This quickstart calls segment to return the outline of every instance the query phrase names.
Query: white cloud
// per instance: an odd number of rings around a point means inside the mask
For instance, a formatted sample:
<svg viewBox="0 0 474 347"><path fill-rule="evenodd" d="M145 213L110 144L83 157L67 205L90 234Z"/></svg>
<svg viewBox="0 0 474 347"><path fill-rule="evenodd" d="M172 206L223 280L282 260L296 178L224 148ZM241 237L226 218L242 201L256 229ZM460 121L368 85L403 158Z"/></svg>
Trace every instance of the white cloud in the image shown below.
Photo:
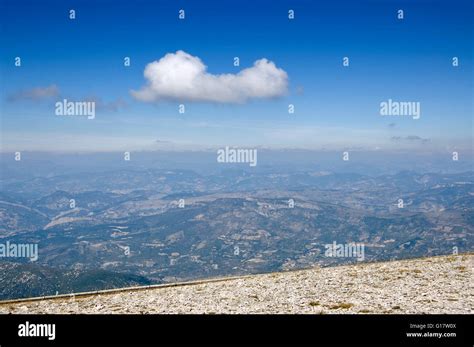
<svg viewBox="0 0 474 347"><path fill-rule="evenodd" d="M240 103L252 99L280 97L287 92L288 76L284 70L276 67L274 63L264 58L256 61L252 67L244 69L236 74L223 74L215 75L207 72L207 68L199 58L180 50L175 53L168 53L159 60L148 64L145 69L144 76L149 83L138 91L131 91L132 96L139 100L149 102L164 100L191 101L199 101L225 103Z"/></svg>

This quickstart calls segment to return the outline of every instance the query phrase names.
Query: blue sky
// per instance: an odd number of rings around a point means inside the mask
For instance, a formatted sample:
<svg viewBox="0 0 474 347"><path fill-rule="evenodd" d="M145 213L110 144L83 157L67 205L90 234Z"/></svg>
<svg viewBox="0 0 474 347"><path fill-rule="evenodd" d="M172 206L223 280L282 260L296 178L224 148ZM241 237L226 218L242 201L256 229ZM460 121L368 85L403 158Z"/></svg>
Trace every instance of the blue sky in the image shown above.
<svg viewBox="0 0 474 347"><path fill-rule="evenodd" d="M473 84L473 5L472 1L272 1L45 1L1 0L1 73L2 151L31 150L81 150L198 149L219 146L259 146L279 148L319 148L408 149L424 151L472 148ZM237 103L166 99L150 101L139 100L130 93L147 85L144 73L146 65L180 50L200 59L210 74L237 74L264 57L287 74L286 91L274 97L252 97ZM54 112L54 103L65 98L72 100L100 100L95 119L57 116ZM421 102L421 117L380 116L379 103L388 99ZM44 90L52 85L58 91L52 95L33 97L35 91ZM131 58L131 67L124 67L122 59L127 56ZM343 67L341 59L346 56L350 58L350 67ZM186 105L185 115L177 113L180 102ZM186 11L186 20L177 19L180 8ZM404 9L404 20L397 20L397 9ZM69 9L76 10L76 20L69 20ZM295 20L288 20L288 9L295 10ZM459 57L459 67L453 67L451 63L454 56ZM295 104L295 114L288 114L288 104ZM21 56L22 67L15 67L14 59ZM240 57L240 67L233 66L234 56Z"/></svg>

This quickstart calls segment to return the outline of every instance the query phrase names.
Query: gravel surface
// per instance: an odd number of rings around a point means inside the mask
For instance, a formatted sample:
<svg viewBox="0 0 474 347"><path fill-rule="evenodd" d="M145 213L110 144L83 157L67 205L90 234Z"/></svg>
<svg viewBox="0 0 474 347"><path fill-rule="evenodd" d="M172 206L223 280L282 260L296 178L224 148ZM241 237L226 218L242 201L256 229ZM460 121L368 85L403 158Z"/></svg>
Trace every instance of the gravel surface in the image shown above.
<svg viewBox="0 0 474 347"><path fill-rule="evenodd" d="M44 300L13 303L0 303L0 313L136 313L140 314L169 313L308 313L315 314L350 313L474 313L474 289L472 273L474 260L474 254L457 255L388 262L363 264L258 275L235 279L182 286L126 291L71 298L57 298Z"/></svg>

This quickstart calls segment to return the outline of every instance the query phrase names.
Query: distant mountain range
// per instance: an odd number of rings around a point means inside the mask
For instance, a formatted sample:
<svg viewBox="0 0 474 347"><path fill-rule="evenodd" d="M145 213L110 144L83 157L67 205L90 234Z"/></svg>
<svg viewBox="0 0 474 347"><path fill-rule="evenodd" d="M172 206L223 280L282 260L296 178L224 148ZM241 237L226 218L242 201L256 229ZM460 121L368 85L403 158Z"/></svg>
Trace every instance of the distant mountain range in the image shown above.
<svg viewBox="0 0 474 347"><path fill-rule="evenodd" d="M325 246L334 242L339 244L360 243L365 245L365 261L409 258L472 251L474 246L474 172L448 174L405 171L380 176L308 170L270 170L254 171L232 168L211 174L201 174L192 170L150 169L119 170L88 173L81 172L4 181L0 201L0 243L38 243L39 257L36 263L28 264L26 259L0 258L0 276L5 279L1 298L62 293L81 290L93 290L137 284L160 283L210 277L268 272L309 267L318 264L322 266L358 262L354 257L325 257Z"/></svg>

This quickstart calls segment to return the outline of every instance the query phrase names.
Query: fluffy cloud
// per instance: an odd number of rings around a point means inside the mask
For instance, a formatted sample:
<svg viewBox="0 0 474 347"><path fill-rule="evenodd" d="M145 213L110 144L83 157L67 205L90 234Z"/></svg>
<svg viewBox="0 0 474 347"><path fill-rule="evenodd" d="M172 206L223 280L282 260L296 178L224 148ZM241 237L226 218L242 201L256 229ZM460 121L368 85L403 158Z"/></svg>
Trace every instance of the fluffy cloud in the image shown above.
<svg viewBox="0 0 474 347"><path fill-rule="evenodd" d="M19 101L24 100L37 101L50 98L56 97L60 94L59 89L55 84L45 87L38 87L26 90L22 90L15 93L9 96L8 101Z"/></svg>
<svg viewBox="0 0 474 347"><path fill-rule="evenodd" d="M148 83L139 91L131 91L132 96L141 101L150 102L162 100L193 101L199 101L223 103L242 103L249 99L272 98L284 95L287 91L288 77L285 71L276 67L274 63L264 58L256 61L252 67L244 69L236 74L225 74L215 75L207 72L207 68L199 58L182 51L167 54L159 60L148 64L145 69L144 76Z"/></svg>

